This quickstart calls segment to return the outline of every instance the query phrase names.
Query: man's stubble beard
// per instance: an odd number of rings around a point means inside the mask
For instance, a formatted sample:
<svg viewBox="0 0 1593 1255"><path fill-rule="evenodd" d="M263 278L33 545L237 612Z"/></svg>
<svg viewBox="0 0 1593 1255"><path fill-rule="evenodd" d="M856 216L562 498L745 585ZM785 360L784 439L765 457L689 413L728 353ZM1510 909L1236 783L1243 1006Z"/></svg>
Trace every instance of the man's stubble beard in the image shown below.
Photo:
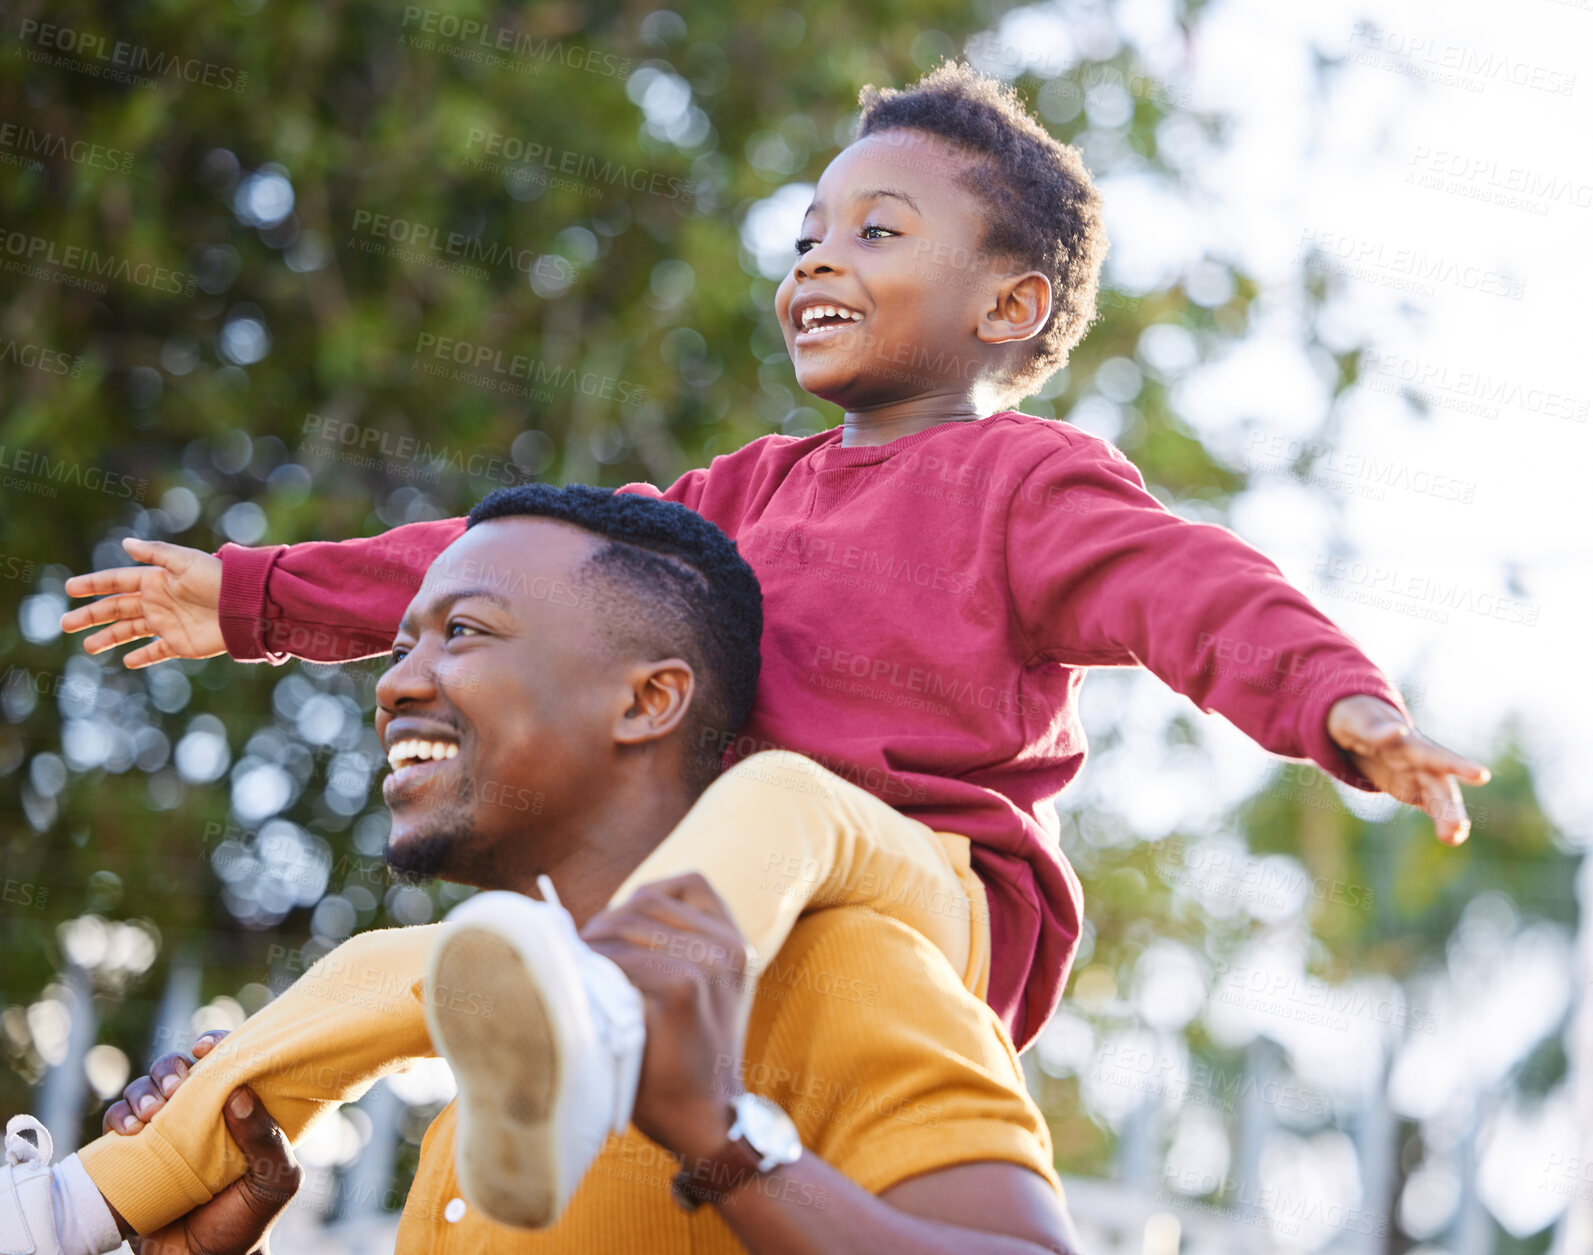
<svg viewBox="0 0 1593 1255"><path fill-rule="evenodd" d="M474 778L466 776L453 803L445 812L432 816L425 831L408 836L400 847L395 848L390 833L383 852L385 861L400 880L412 884L425 884L443 872L451 854L476 852L480 847L480 838L470 801L475 798ZM456 873L464 869L455 867Z"/></svg>

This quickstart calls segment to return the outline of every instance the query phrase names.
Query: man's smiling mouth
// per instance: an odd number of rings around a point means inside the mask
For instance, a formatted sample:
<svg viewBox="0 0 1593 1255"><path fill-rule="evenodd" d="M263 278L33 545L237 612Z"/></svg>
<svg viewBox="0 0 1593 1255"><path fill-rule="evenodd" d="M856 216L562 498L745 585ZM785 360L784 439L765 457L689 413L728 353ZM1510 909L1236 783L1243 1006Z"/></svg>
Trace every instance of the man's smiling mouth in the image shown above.
<svg viewBox="0 0 1593 1255"><path fill-rule="evenodd" d="M389 779L400 784L414 783L440 770L444 764L458 756L460 747L455 743L423 738L407 738L395 742L389 750L387 758L393 773Z"/></svg>

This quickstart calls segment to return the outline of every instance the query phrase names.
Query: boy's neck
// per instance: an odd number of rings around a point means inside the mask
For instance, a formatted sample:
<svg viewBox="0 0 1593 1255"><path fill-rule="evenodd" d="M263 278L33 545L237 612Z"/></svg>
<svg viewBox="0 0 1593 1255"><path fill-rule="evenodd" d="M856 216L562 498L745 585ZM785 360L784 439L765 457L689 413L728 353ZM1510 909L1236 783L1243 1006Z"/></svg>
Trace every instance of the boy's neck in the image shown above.
<svg viewBox="0 0 1593 1255"><path fill-rule="evenodd" d="M966 396L929 395L857 410L848 410L843 417L841 447L858 447L883 445L943 423L977 421L986 415Z"/></svg>

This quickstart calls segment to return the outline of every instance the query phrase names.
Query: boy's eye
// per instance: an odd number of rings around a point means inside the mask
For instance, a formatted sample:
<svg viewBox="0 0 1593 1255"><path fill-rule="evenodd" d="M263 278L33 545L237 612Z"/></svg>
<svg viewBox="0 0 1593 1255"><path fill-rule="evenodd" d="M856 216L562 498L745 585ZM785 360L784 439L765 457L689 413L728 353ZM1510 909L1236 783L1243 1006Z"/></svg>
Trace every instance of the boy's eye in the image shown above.
<svg viewBox="0 0 1593 1255"><path fill-rule="evenodd" d="M795 246L795 251L798 256L803 255L818 243L813 239L804 237L797 240Z"/></svg>
<svg viewBox="0 0 1593 1255"><path fill-rule="evenodd" d="M402 661L409 651L407 647L399 646L394 646L390 653L389 666L395 665Z"/></svg>
<svg viewBox="0 0 1593 1255"><path fill-rule="evenodd" d="M888 228L878 225L871 224L863 226L861 234L868 238L880 238L868 236L870 232L881 232L888 236L893 236L899 234Z"/></svg>

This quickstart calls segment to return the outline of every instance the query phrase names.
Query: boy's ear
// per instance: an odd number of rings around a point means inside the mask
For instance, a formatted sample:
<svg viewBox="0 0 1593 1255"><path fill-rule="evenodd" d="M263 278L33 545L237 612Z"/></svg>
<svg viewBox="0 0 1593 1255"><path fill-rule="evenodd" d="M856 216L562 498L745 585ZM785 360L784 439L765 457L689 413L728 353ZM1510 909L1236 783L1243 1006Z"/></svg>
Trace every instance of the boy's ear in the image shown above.
<svg viewBox="0 0 1593 1255"><path fill-rule="evenodd" d="M637 745L667 737L679 727L694 696L695 678L690 664L678 657L638 665L630 674L632 703L617 719L614 729L615 742L626 745Z"/></svg>
<svg viewBox="0 0 1593 1255"><path fill-rule="evenodd" d="M994 301L986 310L978 323L977 336L984 342L994 344L1026 340L1039 333L1046 323L1051 312L1052 290L1049 278L1041 272L1034 270L1000 280Z"/></svg>

